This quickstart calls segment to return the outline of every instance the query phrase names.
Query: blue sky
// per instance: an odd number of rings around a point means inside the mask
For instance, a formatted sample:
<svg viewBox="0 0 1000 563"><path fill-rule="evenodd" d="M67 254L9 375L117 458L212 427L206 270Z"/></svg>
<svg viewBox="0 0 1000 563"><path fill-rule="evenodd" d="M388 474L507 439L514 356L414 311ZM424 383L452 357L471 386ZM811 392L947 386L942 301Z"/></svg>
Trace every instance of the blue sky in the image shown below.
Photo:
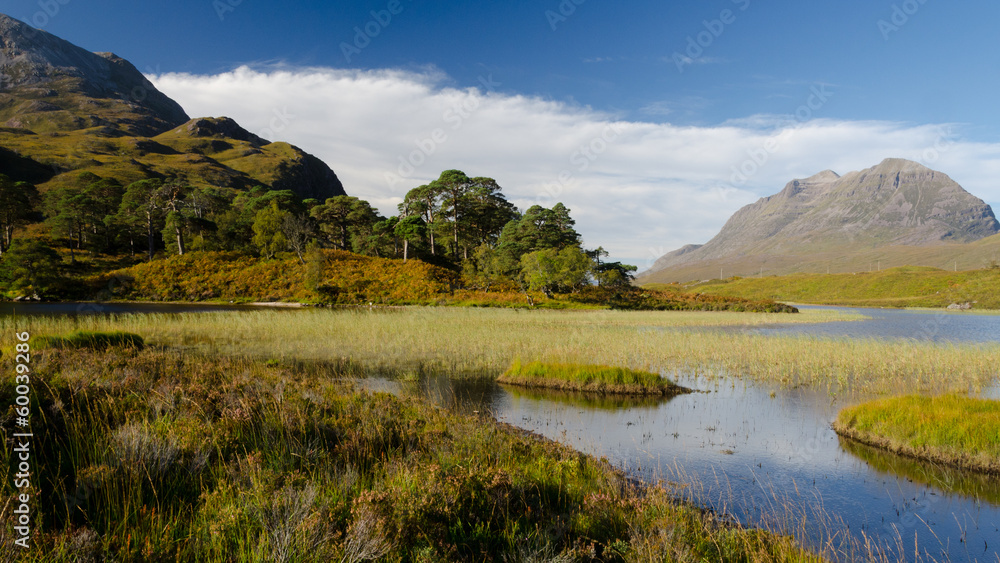
<svg viewBox="0 0 1000 563"><path fill-rule="evenodd" d="M654 254L691 242L706 242L738 207L780 190L786 181L831 168L841 173L871 166L892 155L912 158L947 173L990 204L1000 201L1000 189L991 181L1000 170L1000 116L996 109L1000 54L995 24L1000 8L994 1L947 3L941 0L804 2L788 0L717 0L694 2L572 0L464 2L418 0L284 3L243 0L148 2L57 0L5 0L2 11L94 51L112 51L130 60L193 115L232 115L248 128L293 143L324 158L343 178L349 192L370 199L388 213L405 189L450 167L496 177L522 208L546 194L571 205L588 245L610 247L617 256L646 266ZM780 139L780 150L760 157L766 139ZM447 142L428 144L438 130L447 132ZM579 147L602 149L581 158Z"/></svg>

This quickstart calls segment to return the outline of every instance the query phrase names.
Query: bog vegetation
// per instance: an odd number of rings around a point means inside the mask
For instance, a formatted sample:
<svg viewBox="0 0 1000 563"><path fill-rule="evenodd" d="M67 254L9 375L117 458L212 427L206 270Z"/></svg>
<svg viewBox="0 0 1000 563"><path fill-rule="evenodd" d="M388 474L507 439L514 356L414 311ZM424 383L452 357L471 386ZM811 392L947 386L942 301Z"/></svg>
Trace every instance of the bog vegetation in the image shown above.
<svg viewBox="0 0 1000 563"><path fill-rule="evenodd" d="M414 399L355 391L336 367L193 355L179 350L114 348L104 351L53 348L33 353L31 430L35 435L32 463L45 468L34 477L33 534L28 552L13 544L9 526L0 527L3 560L74 562L113 559L133 561L328 561L583 560L819 561L785 536L739 526L676 500L672 492L659 487L640 488L602 461L503 427L485 417L459 415ZM15 454L5 447L0 466L0 502L6 514L15 498L11 473ZM13 378L0 380L0 401L13 405ZM11 356L5 355L2 368L11 372Z"/></svg>
<svg viewBox="0 0 1000 563"><path fill-rule="evenodd" d="M556 389L566 391L584 391L605 394L640 395L675 395L688 391L657 374L646 371L619 367L583 364L548 363L536 361L524 364L517 359L509 369L498 378L499 383L527 387Z"/></svg>
<svg viewBox="0 0 1000 563"><path fill-rule="evenodd" d="M265 360L334 362L347 373L396 375L438 373L452 377L497 377L516 361L617 366L651 372L675 379L678 374L727 379L737 377L783 387L811 386L841 397L858 394L969 392L993 385L1000 360L1000 346L993 344L959 344L869 340L828 339L805 336L769 337L739 328L774 324L774 315L730 312L678 312L668 315L640 311L564 310L523 311L494 308L417 307L383 311L366 309L229 312L168 315L129 315L72 319L30 318L16 325L35 334L62 334L74 330L130 332L143 335L149 346L178 346L192 352L253 357ZM811 310L781 317L781 322L818 322L861 318L832 312ZM0 331L14 332L15 327L10 319L0 319ZM695 327L716 327L728 330L689 330Z"/></svg>

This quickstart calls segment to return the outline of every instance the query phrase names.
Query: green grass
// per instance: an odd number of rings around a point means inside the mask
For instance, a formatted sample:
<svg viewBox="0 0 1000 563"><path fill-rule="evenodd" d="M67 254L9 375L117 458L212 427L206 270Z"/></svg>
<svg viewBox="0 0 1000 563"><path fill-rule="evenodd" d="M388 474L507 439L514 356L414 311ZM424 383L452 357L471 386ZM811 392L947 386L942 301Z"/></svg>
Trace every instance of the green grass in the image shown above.
<svg viewBox="0 0 1000 563"><path fill-rule="evenodd" d="M516 359L512 366L497 379L501 383L532 388L548 388L569 391L583 391L608 394L637 395L673 395L688 391L654 373L626 368L594 365L533 362L523 364Z"/></svg>
<svg viewBox="0 0 1000 563"><path fill-rule="evenodd" d="M653 560L771 561L820 561L783 535L743 527L677 500L675 492L658 487L638 488L604 462L480 417L448 412L417 399L354 391L338 370L150 349L144 351L52 349L32 353L33 503L31 549L25 553L13 546L10 527L0 529L0 559L35 562L122 561L264 562L359 561L552 560L648 561ZM14 507L13 468L16 454L6 447L0 457L0 506L6 514ZM0 402L12 405L15 392L13 378L0 379ZM11 374L13 358L3 357L0 367ZM0 433L5 442L12 439L6 426Z"/></svg>
<svg viewBox="0 0 1000 563"><path fill-rule="evenodd" d="M77 330L65 336L43 336L33 337L29 342L32 349L58 348L84 348L94 350L104 350L115 347L131 348L141 350L144 346L144 341L142 337L136 334L124 332L105 332L83 331Z"/></svg>
<svg viewBox="0 0 1000 563"><path fill-rule="evenodd" d="M788 302L819 304L881 307L921 307L942 308L954 303L972 303L975 309L1000 309L1000 269L989 269L953 272L932 268L904 267L874 272L864 272L840 274L806 274L714 280L685 286L686 290L691 292L751 299L770 299ZM655 289L663 284L649 284Z"/></svg>
<svg viewBox="0 0 1000 563"><path fill-rule="evenodd" d="M677 380L677 375L696 375L720 379L740 378L788 387L809 386L841 395L852 393L945 393L980 389L993 385L1000 360L1000 346L993 344L957 344L820 338L804 336L772 337L740 332L739 327L858 318L825 311L808 311L795 315L706 312L538 311L427 307L380 309L265 311L99 317L23 319L15 326L11 319L0 319L0 331L29 330L33 334L63 334L72 330L125 331L144 335L148 345L175 347L198 353L279 360L325 362L359 374L380 373L390 376L436 372L454 377L499 377L518 357L553 363L608 365L652 372Z"/></svg>
<svg viewBox="0 0 1000 563"><path fill-rule="evenodd" d="M1000 474L1000 402L966 397L952 394L937 397L907 396L883 399L847 408L840 412L834 425L835 430L841 435L903 455L987 473Z"/></svg>

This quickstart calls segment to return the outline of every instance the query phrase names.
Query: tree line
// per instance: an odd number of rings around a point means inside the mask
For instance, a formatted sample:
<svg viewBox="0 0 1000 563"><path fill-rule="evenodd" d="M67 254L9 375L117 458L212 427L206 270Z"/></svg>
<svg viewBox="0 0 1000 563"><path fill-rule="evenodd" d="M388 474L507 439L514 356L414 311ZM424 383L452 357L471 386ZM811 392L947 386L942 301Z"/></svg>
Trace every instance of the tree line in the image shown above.
<svg viewBox="0 0 1000 563"><path fill-rule="evenodd" d="M470 177L458 170L447 170L432 182L409 190L393 216L384 217L364 199L341 195L323 201L299 198L291 191L257 187L244 191L213 187L193 187L181 177L144 179L127 185L85 171L71 184L40 195L35 187L0 175L0 253L9 271L15 262L45 260L39 255L58 256L49 247L65 250L72 264L80 251L153 260L159 254L182 254L192 251L235 251L271 259L282 253L293 253L304 265L309 248L338 249L371 256L408 260L416 258L462 272L466 285L487 290L495 288L521 288L550 293L574 291L594 281L603 286L628 285L635 267L616 263L603 263L604 249L584 250L569 210L559 202L549 209L536 205L522 212L507 200L496 180L486 177ZM49 243L34 238L19 249L13 235L18 228L39 221L49 233Z"/></svg>

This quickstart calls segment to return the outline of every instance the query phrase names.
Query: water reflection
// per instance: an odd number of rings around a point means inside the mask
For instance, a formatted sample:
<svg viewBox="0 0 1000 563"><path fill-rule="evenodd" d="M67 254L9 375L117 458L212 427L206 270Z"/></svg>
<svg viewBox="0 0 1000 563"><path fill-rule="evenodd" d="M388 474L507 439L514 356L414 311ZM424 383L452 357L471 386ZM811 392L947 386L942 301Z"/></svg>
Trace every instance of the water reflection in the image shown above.
<svg viewBox="0 0 1000 563"><path fill-rule="evenodd" d="M642 396L609 395L550 389L535 389L506 385L499 386L513 398L524 398L532 400L544 400L563 404L569 406L578 406L582 408L614 411L647 407L655 407L675 397L653 396L646 397Z"/></svg>
<svg viewBox="0 0 1000 563"><path fill-rule="evenodd" d="M858 558L857 544L876 544L902 560L912 560L915 548L925 558L955 561L997 561L1000 544L1000 486L996 480L903 459L842 442L829 426L841 406L825 393L804 389L777 389L734 381L709 383L703 380L680 377L678 383L703 392L661 400L591 397L563 392L502 387L487 379L452 381L435 375L408 382L373 379L364 381L364 388L419 395L462 412L491 412L497 419L537 433L583 451L604 457L647 482L666 481L681 485L680 492L700 504L726 512L749 524L769 523L781 531L795 535L816 549L837 550L840 561Z"/></svg>
<svg viewBox="0 0 1000 563"><path fill-rule="evenodd" d="M875 448L850 439L840 437L840 447L862 460L875 470L885 474L904 478L933 487L945 493L974 498L1000 506L1000 479L994 476L960 470L946 466L918 460Z"/></svg>

